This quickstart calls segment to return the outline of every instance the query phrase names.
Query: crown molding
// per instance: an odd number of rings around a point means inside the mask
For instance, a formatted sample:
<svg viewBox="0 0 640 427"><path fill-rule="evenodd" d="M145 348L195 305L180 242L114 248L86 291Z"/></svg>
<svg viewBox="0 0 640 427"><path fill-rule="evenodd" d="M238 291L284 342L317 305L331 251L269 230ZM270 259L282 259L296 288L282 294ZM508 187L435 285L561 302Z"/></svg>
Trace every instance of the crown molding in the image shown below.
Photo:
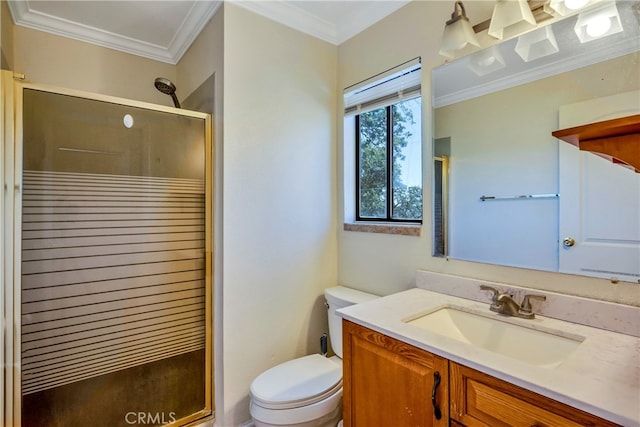
<svg viewBox="0 0 640 427"><path fill-rule="evenodd" d="M236 5L272 20L289 27L305 33L338 46L341 41L338 36L338 32L336 26L331 23L319 18L288 2L264 1L233 1L232 3Z"/></svg>
<svg viewBox="0 0 640 427"><path fill-rule="evenodd" d="M168 49L174 59L173 65L177 63L195 40L213 16L223 4L223 0L217 0L213 1L196 1L189 13L177 31L174 38L170 43Z"/></svg>
<svg viewBox="0 0 640 427"><path fill-rule="evenodd" d="M15 23L17 25L81 41L135 55L175 65L221 5L223 1L195 1L192 7L168 46L163 46L128 37L33 10L30 6L29 0L8 0L8 5Z"/></svg>
<svg viewBox="0 0 640 427"><path fill-rule="evenodd" d="M412 0L395 0L391 2L362 2L358 8L358 12L352 16L348 20L338 19L334 22L330 22L315 15L295 5L295 1L228 0L227 0L236 5L284 25L335 45L339 45L390 14L410 2Z"/></svg>

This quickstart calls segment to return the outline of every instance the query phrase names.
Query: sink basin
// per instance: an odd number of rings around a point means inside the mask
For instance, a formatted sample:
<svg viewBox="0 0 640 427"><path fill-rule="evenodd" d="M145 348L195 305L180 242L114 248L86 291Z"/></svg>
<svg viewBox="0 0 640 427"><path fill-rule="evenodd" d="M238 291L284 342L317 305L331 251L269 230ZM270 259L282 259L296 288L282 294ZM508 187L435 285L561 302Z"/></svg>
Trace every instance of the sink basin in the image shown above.
<svg viewBox="0 0 640 427"><path fill-rule="evenodd" d="M432 312L405 321L405 323L497 353L534 365L551 368L558 365L580 345L584 338L579 336L556 333L522 326L504 321L490 314L486 315L452 307L443 307Z"/></svg>

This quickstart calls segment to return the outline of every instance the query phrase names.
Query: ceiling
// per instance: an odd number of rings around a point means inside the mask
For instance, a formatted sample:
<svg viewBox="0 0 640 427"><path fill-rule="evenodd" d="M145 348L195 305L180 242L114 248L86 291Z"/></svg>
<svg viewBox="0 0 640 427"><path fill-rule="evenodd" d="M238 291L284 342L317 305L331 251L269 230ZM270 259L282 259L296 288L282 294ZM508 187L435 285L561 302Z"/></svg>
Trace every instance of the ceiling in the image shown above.
<svg viewBox="0 0 640 427"><path fill-rule="evenodd" d="M14 22L19 25L169 63L176 64L221 5L221 0L147 0L139 1L101 0L73 1L43 0L7 0ZM406 4L411 0L361 0L353 1L319 0L266 1L262 0L231 0L235 4L271 19L336 45L345 41Z"/></svg>

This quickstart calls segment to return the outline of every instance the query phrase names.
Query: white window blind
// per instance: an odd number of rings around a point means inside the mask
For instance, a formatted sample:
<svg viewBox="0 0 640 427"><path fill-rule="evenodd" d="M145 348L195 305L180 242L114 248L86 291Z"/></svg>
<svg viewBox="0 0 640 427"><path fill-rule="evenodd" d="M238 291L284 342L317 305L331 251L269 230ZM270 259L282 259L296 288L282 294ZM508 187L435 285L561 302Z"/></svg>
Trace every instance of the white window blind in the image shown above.
<svg viewBox="0 0 640 427"><path fill-rule="evenodd" d="M349 87L344 90L344 95L345 115L357 114L377 108L389 105L401 100L420 96L421 86L421 67L420 58L416 58Z"/></svg>

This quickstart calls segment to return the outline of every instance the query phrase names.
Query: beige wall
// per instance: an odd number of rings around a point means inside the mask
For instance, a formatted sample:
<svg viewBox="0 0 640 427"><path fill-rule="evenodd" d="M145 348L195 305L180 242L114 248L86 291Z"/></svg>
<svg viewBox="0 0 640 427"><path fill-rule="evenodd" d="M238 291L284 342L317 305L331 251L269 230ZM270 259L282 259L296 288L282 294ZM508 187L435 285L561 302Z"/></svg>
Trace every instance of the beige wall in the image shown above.
<svg viewBox="0 0 640 427"><path fill-rule="evenodd" d="M13 50L14 36L13 38L15 24L14 26L10 12L6 0L0 0L0 68L5 69L12 69L13 63Z"/></svg>
<svg viewBox="0 0 640 427"><path fill-rule="evenodd" d="M266 19L227 2L224 17L224 259L224 314L224 408L219 408L224 426L237 425L249 419L249 387L252 380L265 369L295 357L319 351L319 337L327 329L323 290L336 284L335 158L336 86L336 47Z"/></svg>
<svg viewBox="0 0 640 427"><path fill-rule="evenodd" d="M185 97L196 89L213 73L217 74L222 73L223 69L224 35L224 21L223 6L221 6L209 22L204 28L179 61L177 65L178 70L176 84Z"/></svg>
<svg viewBox="0 0 640 427"><path fill-rule="evenodd" d="M417 56L421 56L423 65L423 125L424 223L422 237L411 237L351 232L338 231L338 283L379 294L389 294L413 286L415 270L422 269L555 291L632 304L640 304L640 293L637 285L627 283L611 284L608 280L597 279L460 261L431 258L431 188L432 116L429 106L431 97L431 68L443 63L443 59L437 55L444 23L450 16L451 3L445 2L432 2L414 1L378 23L339 46L338 63L339 88L343 88ZM339 119L338 140L338 183L338 221L343 221L345 195L343 186L344 178L342 173L343 153L345 149L342 138L342 121Z"/></svg>
<svg viewBox="0 0 640 427"><path fill-rule="evenodd" d="M14 37L14 70L25 74L28 81L38 83L132 99L164 105L173 106L170 97L157 91L154 86L155 78L161 76L176 81L177 66L70 39L23 27L16 25Z"/></svg>
<svg viewBox="0 0 640 427"><path fill-rule="evenodd" d="M215 80L215 189L215 335L214 339L216 410L216 426L235 426L249 420L249 387L252 380L263 371L285 360L319 351L319 336L328 330L322 290L336 284L335 187L336 47L278 24L233 5L225 4L213 18L178 64L177 86L189 94L213 73Z"/></svg>

